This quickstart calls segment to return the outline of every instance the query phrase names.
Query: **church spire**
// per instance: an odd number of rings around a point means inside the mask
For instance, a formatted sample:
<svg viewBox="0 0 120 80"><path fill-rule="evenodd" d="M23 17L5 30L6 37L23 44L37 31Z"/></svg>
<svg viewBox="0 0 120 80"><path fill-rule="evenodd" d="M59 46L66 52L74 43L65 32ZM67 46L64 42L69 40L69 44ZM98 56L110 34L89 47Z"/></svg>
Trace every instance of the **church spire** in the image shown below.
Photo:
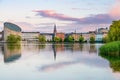
<svg viewBox="0 0 120 80"><path fill-rule="evenodd" d="M56 28L56 24L54 24L54 34L58 33L57 32Z"/></svg>

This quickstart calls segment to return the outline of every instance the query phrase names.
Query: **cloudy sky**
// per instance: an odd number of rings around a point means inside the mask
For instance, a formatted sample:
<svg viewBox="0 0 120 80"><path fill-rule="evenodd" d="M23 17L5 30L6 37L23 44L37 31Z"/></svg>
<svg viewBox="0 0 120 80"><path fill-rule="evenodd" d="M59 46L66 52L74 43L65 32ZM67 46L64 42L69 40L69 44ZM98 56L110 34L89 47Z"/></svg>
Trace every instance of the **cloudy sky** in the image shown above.
<svg viewBox="0 0 120 80"><path fill-rule="evenodd" d="M109 27L113 20L117 20L120 19L120 0L0 0L0 30L4 29L3 28L3 23L6 22L10 22L14 23L18 25L22 28L23 31L32 31L49 32L53 32L53 27L55 23L57 26L57 31L62 32L74 32L75 30L78 32L86 32L92 30L94 30L100 27Z"/></svg>

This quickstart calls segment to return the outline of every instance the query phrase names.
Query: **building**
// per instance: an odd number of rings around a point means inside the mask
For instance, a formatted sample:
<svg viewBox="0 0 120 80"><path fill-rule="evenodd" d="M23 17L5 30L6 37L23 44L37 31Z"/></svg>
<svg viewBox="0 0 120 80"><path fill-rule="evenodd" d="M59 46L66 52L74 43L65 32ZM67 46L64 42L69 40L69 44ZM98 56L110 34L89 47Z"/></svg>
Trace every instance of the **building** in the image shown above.
<svg viewBox="0 0 120 80"><path fill-rule="evenodd" d="M103 38L103 37L107 36L108 32L108 29L106 28L98 28L100 29L96 30L96 34L95 41L97 42L101 42Z"/></svg>
<svg viewBox="0 0 120 80"><path fill-rule="evenodd" d="M21 36L21 28L18 26L14 24L9 22L5 22L4 25L3 37L4 35L3 39L4 37L4 41L6 41L8 36L11 34Z"/></svg>
<svg viewBox="0 0 120 80"><path fill-rule="evenodd" d="M45 36L47 42L48 41L52 41L53 37L53 34L51 33L41 33L39 34Z"/></svg>
<svg viewBox="0 0 120 80"><path fill-rule="evenodd" d="M88 33L82 33L83 38L84 36L84 41L85 41L89 42L90 38L90 34Z"/></svg>
<svg viewBox="0 0 120 80"><path fill-rule="evenodd" d="M37 37L39 37L40 33L38 32L22 32L22 40L25 41L38 41Z"/></svg>
<svg viewBox="0 0 120 80"><path fill-rule="evenodd" d="M81 33L71 33L71 35L74 39L74 41L79 41L79 39L81 35Z"/></svg>
<svg viewBox="0 0 120 80"><path fill-rule="evenodd" d="M65 34L61 32L57 33L56 32L56 37L63 39L62 40L63 42L65 38Z"/></svg>
<svg viewBox="0 0 120 80"><path fill-rule="evenodd" d="M57 37L62 39L63 42L65 38L65 34L61 32L58 33L57 30L56 25L54 25L53 38L54 40L54 37Z"/></svg>

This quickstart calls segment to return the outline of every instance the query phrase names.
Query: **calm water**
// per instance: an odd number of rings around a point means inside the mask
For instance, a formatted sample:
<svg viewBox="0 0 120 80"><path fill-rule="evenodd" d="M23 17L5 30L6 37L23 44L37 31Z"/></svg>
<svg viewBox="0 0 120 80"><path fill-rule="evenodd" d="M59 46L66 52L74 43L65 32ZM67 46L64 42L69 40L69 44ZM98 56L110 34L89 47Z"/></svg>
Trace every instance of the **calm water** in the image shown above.
<svg viewBox="0 0 120 80"><path fill-rule="evenodd" d="M120 73L118 72L113 72L113 70L109 65L109 61L105 59L100 56L98 50L101 45L102 44L76 44L50 44L40 45L29 43L25 43L27 44L23 44L20 46L8 46L5 44L0 46L0 80L120 80Z"/></svg>

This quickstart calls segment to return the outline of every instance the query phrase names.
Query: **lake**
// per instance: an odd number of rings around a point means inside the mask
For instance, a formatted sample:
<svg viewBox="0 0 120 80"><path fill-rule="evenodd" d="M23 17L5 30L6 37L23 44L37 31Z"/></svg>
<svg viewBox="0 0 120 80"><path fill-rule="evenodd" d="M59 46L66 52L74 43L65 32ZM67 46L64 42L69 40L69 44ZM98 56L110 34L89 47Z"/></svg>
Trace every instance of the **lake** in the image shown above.
<svg viewBox="0 0 120 80"><path fill-rule="evenodd" d="M103 44L81 44L77 43L71 44L45 44L27 43L22 43L22 45L10 46L6 44L0 46L0 80L120 80L120 72L118 71L114 71L112 67L110 67L110 62L106 59L100 56L99 53L99 47Z"/></svg>

